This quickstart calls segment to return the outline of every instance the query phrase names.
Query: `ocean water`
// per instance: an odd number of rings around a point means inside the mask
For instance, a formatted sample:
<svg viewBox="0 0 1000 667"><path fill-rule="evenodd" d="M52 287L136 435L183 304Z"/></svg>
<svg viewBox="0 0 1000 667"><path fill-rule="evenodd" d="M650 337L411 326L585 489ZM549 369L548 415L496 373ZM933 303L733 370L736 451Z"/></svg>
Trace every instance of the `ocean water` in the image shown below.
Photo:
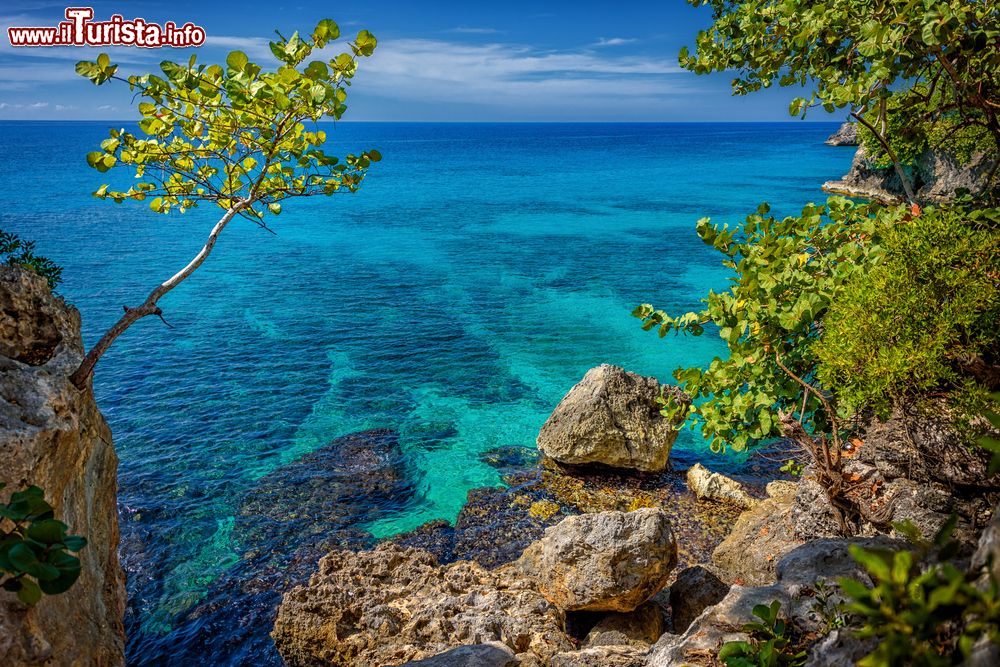
<svg viewBox="0 0 1000 667"><path fill-rule="evenodd" d="M454 520L470 488L501 483L496 471L479 457L500 446L532 446L538 430L557 401L590 367L607 361L666 381L677 366L706 363L723 348L714 337L660 339L641 330L629 311L645 300L675 312L697 309L702 294L727 282L719 260L693 233L698 217L736 224L763 200L783 215L825 198L818 185L847 171L853 150L822 145L836 124L413 124L343 123L326 129L340 152L376 147L384 154L358 194L289 202L269 233L241 221L227 229L208 263L160 303L172 329L149 317L122 337L97 367L94 390L114 432L118 453L124 558L139 565L130 572L130 660L135 664L159 664L174 622L240 557L232 536L237 500L263 476L344 434L377 427L397 431L413 493L358 527L382 538L436 519ZM196 253L217 214L208 207L175 217L154 216L143 204L114 205L88 196L103 180L83 159L106 135L108 123L0 123L0 228L37 240L40 251L65 267L61 293L81 309L87 343ZM681 462L713 456L696 436L684 432L674 449ZM713 457L714 468L737 470L740 456Z"/></svg>

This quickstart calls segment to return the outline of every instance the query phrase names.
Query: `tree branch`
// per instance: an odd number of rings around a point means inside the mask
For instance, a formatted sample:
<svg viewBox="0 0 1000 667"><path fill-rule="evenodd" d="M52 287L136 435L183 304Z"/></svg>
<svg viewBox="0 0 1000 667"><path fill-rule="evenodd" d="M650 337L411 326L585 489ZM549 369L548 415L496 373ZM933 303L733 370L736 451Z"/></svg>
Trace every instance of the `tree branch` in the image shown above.
<svg viewBox="0 0 1000 667"><path fill-rule="evenodd" d="M162 316L162 312L157 304L159 299L173 289L194 272L205 261L212 251L219 235L236 214L253 202L248 199L238 201L229 208L212 229L204 246L198 253L185 267L154 289L140 306L135 308L126 307L123 316L102 337L98 342L85 356L77 370L70 377L71 382L79 389L83 389L92 375L94 367L113 342L138 320L150 315Z"/></svg>

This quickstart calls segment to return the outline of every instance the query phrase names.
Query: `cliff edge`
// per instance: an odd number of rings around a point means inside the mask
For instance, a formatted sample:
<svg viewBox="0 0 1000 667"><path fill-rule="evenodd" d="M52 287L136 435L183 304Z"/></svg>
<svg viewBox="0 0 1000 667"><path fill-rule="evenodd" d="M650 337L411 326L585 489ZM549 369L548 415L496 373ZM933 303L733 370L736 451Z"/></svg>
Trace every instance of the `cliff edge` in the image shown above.
<svg viewBox="0 0 1000 667"><path fill-rule="evenodd" d="M82 569L78 581L67 593L44 597L33 608L20 603L14 593L0 590L0 664L9 666L36 665L124 665L124 634L122 620L125 603L124 576L117 553L119 538L116 492L117 461L109 428L98 408L91 390L77 391L68 380L84 353L78 311L51 293L45 279L21 268L0 265L0 482L7 485L0 495L5 501L10 493L33 484L44 489L47 500L54 506L57 518L68 524L72 533L86 536L89 545L79 553Z"/></svg>

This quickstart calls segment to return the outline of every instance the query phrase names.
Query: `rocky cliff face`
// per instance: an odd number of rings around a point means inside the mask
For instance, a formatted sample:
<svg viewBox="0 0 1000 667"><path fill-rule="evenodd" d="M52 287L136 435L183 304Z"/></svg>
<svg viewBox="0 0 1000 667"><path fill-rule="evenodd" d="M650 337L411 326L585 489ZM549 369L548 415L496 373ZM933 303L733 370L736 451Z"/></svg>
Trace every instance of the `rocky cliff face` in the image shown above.
<svg viewBox="0 0 1000 667"><path fill-rule="evenodd" d="M12 592L0 591L0 665L124 665L122 614L125 605L124 578L117 555L118 533L116 498L116 458L109 429L94 400L91 390L77 391L67 379L83 357L79 312L52 294L43 278L22 269L0 266L0 482L7 484L2 497L31 483L43 488L59 519L70 525L71 532L85 536L90 543L80 554L82 569L78 582L65 594L45 597L32 609L20 603Z"/></svg>
<svg viewBox="0 0 1000 667"><path fill-rule="evenodd" d="M995 160L983 154L974 155L969 162L963 163L954 156L941 151L929 149L919 156L914 166L908 169L909 177L914 187L917 200L921 202L944 202L952 199L961 191L966 191L977 196L987 188ZM892 167L882 168L875 167L864 146L859 146L849 171L841 180L825 182L822 187L826 192L888 203L904 201L904 189L897 173Z"/></svg>

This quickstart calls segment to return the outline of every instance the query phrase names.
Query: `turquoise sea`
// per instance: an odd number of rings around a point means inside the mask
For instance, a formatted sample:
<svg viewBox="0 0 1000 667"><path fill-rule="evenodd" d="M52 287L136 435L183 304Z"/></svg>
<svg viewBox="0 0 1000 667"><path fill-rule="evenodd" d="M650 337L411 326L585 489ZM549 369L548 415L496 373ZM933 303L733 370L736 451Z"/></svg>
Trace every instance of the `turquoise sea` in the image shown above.
<svg viewBox="0 0 1000 667"><path fill-rule="evenodd" d="M530 446L550 410L587 369L604 361L667 380L675 366L708 362L722 347L712 336L662 341L641 331L629 311L644 300L673 311L695 309L706 290L726 286L720 261L693 233L698 217L736 224L763 200L783 215L825 198L819 184L847 172L853 150L822 145L837 124L457 124L345 123L326 128L341 153L375 147L384 154L358 194L288 203L270 234L246 222L229 227L206 266L161 302L171 329L151 317L128 332L98 366L94 387L119 449L123 558L130 570L129 655L132 664L169 664L188 636L176 634L178 620L240 556L232 535L237 502L261 477L342 435L377 427L397 431L411 491L357 527L382 538L434 519L454 519L470 488L501 483L495 469L480 460L482 453L501 446ZM164 219L140 204L117 206L88 196L103 181L83 160L105 135L109 123L0 122L0 228L37 240L40 251L65 267L62 294L81 309L88 345L130 305L187 262L200 247L217 213L207 208ZM681 461L710 456L699 439L685 432L674 449ZM204 664L251 664L248 656L208 654ZM735 470L742 461L735 457L713 459L716 468Z"/></svg>

